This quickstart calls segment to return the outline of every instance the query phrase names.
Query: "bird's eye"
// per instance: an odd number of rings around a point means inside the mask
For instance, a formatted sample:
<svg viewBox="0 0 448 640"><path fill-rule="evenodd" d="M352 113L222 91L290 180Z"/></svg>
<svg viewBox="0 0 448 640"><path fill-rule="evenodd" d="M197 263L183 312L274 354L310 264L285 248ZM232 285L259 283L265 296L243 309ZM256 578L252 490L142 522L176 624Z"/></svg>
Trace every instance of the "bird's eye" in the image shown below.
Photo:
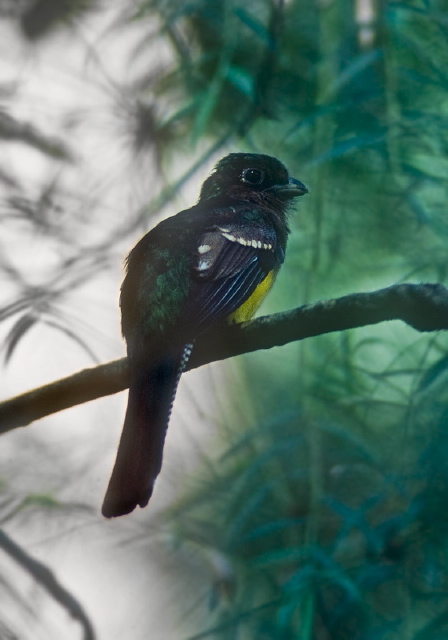
<svg viewBox="0 0 448 640"><path fill-rule="evenodd" d="M250 168L243 171L242 176L242 181L247 183L251 185L259 185L263 183L264 177L264 173L262 170L254 168Z"/></svg>

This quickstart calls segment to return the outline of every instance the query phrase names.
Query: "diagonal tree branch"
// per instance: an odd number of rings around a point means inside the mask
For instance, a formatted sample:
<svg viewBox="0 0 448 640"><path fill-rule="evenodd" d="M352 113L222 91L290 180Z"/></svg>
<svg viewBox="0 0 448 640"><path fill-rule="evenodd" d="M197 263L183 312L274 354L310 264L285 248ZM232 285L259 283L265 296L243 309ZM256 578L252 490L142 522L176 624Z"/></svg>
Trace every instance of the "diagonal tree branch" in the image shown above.
<svg viewBox="0 0 448 640"><path fill-rule="evenodd" d="M95 640L95 634L91 622L82 606L74 596L62 586L52 571L45 565L31 556L0 528L0 548L12 558L28 572L34 579L39 584L48 592L50 596L64 608L75 619L81 624L83 631L83 636L84 640Z"/></svg>
<svg viewBox="0 0 448 640"><path fill-rule="evenodd" d="M192 369L211 362L262 349L267 349L318 335L371 325L390 320L401 320L419 331L448 330L448 289L438 284L400 284L372 292L352 294L347 296L300 307L286 312L266 316L238 325L220 327L204 334L196 342L188 368ZM124 390L128 385L128 374L127 359L123 358L109 363L84 370L0 403L0 433L4 433L61 410Z"/></svg>

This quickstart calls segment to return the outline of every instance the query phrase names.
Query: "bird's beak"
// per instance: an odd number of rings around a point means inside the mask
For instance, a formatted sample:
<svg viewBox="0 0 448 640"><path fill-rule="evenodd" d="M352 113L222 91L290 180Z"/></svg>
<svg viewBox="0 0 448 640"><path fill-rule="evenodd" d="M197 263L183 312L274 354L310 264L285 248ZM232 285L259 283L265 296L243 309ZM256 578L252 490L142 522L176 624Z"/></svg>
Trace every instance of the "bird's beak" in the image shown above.
<svg viewBox="0 0 448 640"><path fill-rule="evenodd" d="M287 199L291 199L300 196L305 195L308 191L307 187L301 182L293 178L289 178L289 182L284 185L275 185L272 189L282 197Z"/></svg>

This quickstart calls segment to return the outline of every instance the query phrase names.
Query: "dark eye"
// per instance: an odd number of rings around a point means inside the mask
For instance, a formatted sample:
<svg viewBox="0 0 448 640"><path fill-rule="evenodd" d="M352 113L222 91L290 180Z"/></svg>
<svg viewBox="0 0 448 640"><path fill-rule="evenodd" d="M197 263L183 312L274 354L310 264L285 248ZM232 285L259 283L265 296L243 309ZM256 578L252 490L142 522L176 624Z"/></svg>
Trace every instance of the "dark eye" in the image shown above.
<svg viewBox="0 0 448 640"><path fill-rule="evenodd" d="M264 177L264 173L262 170L254 168L250 168L243 171L242 176L242 180L247 183L251 185L259 185L263 183Z"/></svg>

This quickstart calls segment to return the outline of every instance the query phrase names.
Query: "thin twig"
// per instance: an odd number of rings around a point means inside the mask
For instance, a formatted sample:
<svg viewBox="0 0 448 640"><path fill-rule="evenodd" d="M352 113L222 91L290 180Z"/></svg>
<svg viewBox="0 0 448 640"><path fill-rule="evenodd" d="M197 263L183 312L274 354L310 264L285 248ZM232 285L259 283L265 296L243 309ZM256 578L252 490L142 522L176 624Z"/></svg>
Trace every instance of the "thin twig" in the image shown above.
<svg viewBox="0 0 448 640"><path fill-rule="evenodd" d="M63 587L49 568L45 565L31 556L2 530L0 528L0 548L4 551L27 571L37 583L41 585L50 595L55 600L66 609L69 614L80 623L83 629L83 634L84 640L94 640L95 634L91 623L83 608L76 598Z"/></svg>

